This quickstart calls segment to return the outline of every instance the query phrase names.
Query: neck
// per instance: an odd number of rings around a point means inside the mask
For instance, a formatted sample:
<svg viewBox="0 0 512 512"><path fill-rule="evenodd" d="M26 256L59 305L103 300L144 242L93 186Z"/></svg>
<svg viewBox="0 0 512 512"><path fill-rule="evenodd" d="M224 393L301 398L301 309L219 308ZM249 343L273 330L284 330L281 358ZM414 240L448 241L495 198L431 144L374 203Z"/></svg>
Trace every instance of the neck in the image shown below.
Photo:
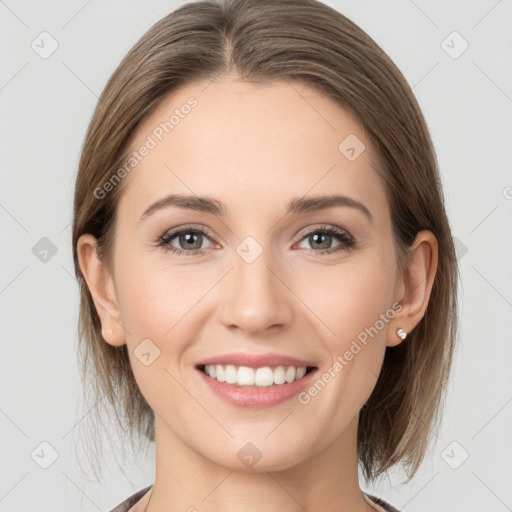
<svg viewBox="0 0 512 512"><path fill-rule="evenodd" d="M234 459L232 465L222 466L203 456L197 449L193 449L176 437L157 415L155 421L156 469L155 481L146 510L150 512L181 512L185 510L207 512L240 512L260 512L263 504L266 511L295 512L300 509L316 512L331 510L338 512L369 512L375 510L365 499L359 487L357 467L357 453L356 444L358 415L353 419L339 439L325 447L319 452L303 458L298 464L286 467L286 461L274 460L264 465L264 451L258 461L249 469L241 468L238 458ZM244 449L250 452L249 444L245 444Z"/></svg>

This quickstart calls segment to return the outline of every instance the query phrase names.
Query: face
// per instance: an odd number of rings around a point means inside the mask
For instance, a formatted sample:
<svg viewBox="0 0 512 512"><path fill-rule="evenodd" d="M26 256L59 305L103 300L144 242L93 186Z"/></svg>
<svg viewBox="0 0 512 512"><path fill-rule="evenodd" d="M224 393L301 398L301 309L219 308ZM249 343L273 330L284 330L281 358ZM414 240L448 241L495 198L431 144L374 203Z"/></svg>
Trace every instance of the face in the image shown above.
<svg viewBox="0 0 512 512"><path fill-rule="evenodd" d="M396 258L393 246L390 213L383 182L371 163L371 146L360 125L343 108L310 87L296 82L278 82L271 85L253 85L228 76L210 83L189 84L171 94L139 127L131 148L152 147L127 176L117 215L113 280L120 323L125 327L122 340L109 339L112 344L127 343L136 382L155 413L160 434L171 445L182 444L206 459L225 467L244 467L237 453L251 442L263 456L254 470L283 469L303 462L345 436L375 386L387 344L394 337L394 302L399 297ZM251 388L251 397L259 390L270 403L250 402L242 389L235 397L232 384L222 384L228 395L220 396L207 382L213 380L196 367L205 360L230 355L277 355L295 358L317 368L295 383L292 395L282 400L277 384L271 389ZM210 199L210 210L165 202L151 207L171 194ZM314 209L313 197L344 196L339 202ZM161 126L175 113L174 126L166 132ZM191 108L184 107L192 96L198 102Z"/></svg>

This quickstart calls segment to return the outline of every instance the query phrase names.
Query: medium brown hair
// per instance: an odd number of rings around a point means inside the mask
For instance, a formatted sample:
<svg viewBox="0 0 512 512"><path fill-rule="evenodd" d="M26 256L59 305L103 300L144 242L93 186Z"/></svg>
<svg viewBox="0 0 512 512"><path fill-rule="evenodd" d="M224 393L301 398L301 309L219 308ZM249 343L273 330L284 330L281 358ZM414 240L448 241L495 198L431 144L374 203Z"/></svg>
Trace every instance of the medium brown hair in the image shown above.
<svg viewBox="0 0 512 512"><path fill-rule="evenodd" d="M116 208L126 180L122 181L102 199L95 198L94 190L106 183L126 159L139 123L159 106L166 96L178 87L199 80L210 80L234 71L246 82L269 83L285 80L297 80L316 89L336 102L353 115L362 126L377 157L375 168L384 181L389 202L398 267L403 272L408 250L420 230L432 230L438 241L438 267L425 315L404 342L394 347L387 347L382 369L371 397L360 412L358 436L358 453L366 480L370 482L400 461L412 479L424 457L433 431L437 429L450 371L457 332L457 259L446 213L435 152L423 115L410 87L401 73L384 51L359 27L337 11L315 0L213 0L188 3L170 13L151 27L126 55L110 78L100 97L87 132L81 154L74 195L73 250L75 270L81 292L78 334L83 376L89 378L94 397L102 404L105 398L115 412L120 426L132 435L139 434L144 439L154 442L154 414L139 390L132 372L126 346L114 347L103 341L100 320L78 263L77 242L81 234L90 233L98 239L98 256L111 270L115 228Z"/></svg>

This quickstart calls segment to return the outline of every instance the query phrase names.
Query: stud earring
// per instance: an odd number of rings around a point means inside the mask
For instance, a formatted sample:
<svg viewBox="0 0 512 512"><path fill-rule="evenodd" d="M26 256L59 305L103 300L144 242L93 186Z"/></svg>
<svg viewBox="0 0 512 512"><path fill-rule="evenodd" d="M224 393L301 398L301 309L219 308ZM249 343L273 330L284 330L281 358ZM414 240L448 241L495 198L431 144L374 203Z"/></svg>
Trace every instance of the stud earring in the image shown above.
<svg viewBox="0 0 512 512"><path fill-rule="evenodd" d="M400 328L396 330L397 335L403 340L405 340L407 333L404 332L403 329Z"/></svg>

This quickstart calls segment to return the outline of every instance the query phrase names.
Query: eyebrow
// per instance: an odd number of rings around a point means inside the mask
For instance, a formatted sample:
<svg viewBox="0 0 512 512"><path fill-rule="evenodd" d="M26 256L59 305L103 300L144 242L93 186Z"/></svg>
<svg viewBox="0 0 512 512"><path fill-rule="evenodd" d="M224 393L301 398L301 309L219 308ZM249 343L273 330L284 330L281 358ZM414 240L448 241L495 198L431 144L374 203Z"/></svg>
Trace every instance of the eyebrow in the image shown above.
<svg viewBox="0 0 512 512"><path fill-rule="evenodd" d="M206 196L198 196L179 194L171 194L153 203L145 210L140 219L139 223L157 211L169 207L175 207L203 212L221 216L225 216L227 209L223 203L213 198ZM339 195L318 195L307 198L303 197L295 198L288 204L286 213L303 213L322 210L335 206L342 206L354 208L358 210L364 214L370 222L373 222L373 216L367 207L361 203L347 196Z"/></svg>

